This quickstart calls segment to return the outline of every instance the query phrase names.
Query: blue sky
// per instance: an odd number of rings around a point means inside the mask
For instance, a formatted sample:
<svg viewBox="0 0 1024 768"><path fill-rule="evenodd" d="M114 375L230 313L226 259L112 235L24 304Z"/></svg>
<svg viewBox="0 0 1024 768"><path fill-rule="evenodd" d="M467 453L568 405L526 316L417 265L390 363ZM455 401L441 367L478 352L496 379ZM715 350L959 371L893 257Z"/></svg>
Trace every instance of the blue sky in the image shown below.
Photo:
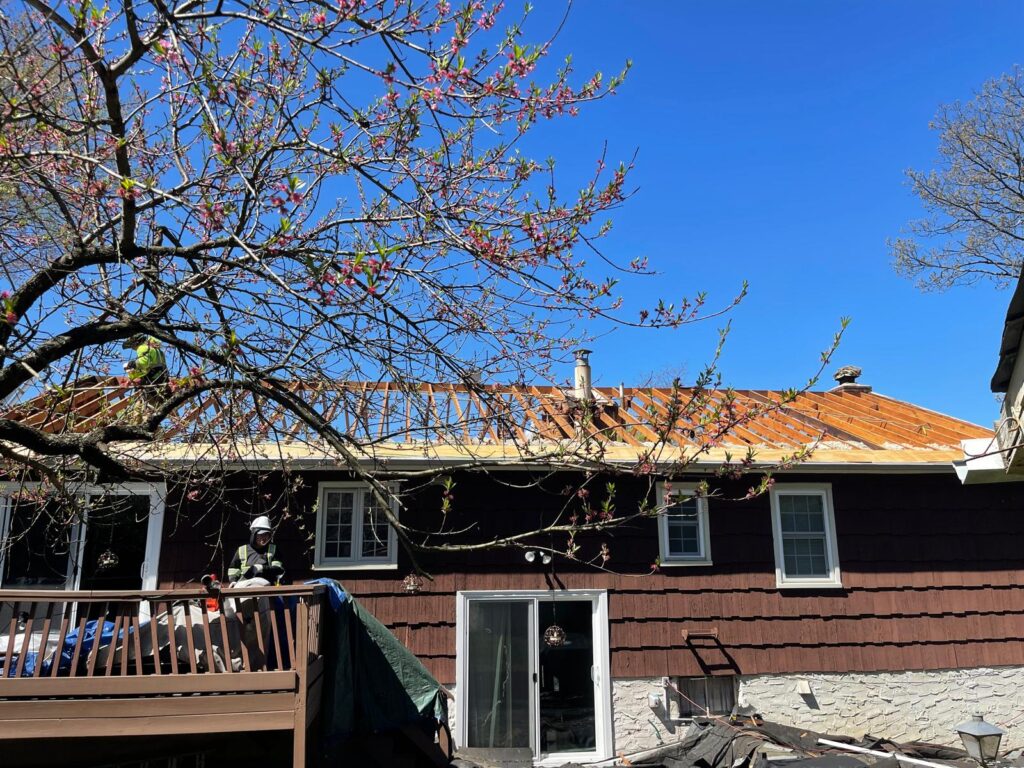
<svg viewBox="0 0 1024 768"><path fill-rule="evenodd" d="M927 127L940 103L967 99L983 81L1024 62L1024 4L1017 2L823 2L819 1L723 2L576 0L554 54L572 53L581 75L596 68L613 74L628 57L635 65L621 93L574 118L550 123L530 138L531 151L557 157L563 181L582 179L607 141L610 161L638 155L632 181L640 189L618 214L604 250L622 262L646 254L660 273L656 280L632 282L625 295L630 311L654 295L673 298L706 290L711 304L728 302L746 278L750 295L732 315L733 329L721 363L726 383L739 388L778 388L803 384L844 315L853 318L840 350L819 388L831 386L831 373L839 364L857 364L876 391L979 423L991 424L998 409L989 387L1009 293L984 285L925 295L892 271L885 242L922 211L904 181L906 167L932 168L938 138ZM646 333L617 330L596 342L593 362L597 384L639 383L651 374L695 373L713 349L719 321L670 332ZM562 3L538 1L533 24L538 34L553 27Z"/></svg>

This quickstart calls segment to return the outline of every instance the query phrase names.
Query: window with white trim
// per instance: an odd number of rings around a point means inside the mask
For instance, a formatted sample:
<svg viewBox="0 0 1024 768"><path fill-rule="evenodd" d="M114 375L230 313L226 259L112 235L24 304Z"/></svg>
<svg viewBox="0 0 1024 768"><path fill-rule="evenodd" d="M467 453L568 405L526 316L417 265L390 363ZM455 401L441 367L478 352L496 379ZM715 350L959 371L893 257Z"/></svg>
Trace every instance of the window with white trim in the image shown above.
<svg viewBox="0 0 1024 768"><path fill-rule="evenodd" d="M770 493L777 581L778 587L841 587L841 577L837 550L831 486L827 484L814 485L776 485Z"/></svg>
<svg viewBox="0 0 1024 768"><path fill-rule="evenodd" d="M317 529L315 566L326 568L354 568L395 567L397 563L397 545L395 532L368 485L355 482L320 483L317 513Z"/></svg>
<svg viewBox="0 0 1024 768"><path fill-rule="evenodd" d="M673 483L669 488L663 483L658 485L660 563L664 566L683 565L710 565L711 561L707 498L694 496L696 485L682 486Z"/></svg>

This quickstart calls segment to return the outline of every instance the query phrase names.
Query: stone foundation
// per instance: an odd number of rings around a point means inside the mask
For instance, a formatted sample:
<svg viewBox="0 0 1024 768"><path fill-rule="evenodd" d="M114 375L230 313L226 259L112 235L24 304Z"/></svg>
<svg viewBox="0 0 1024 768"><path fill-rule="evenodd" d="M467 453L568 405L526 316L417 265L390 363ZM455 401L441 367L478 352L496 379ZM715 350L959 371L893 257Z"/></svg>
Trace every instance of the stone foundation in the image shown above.
<svg viewBox="0 0 1024 768"><path fill-rule="evenodd" d="M739 677L738 704L752 707L768 720L829 733L859 737L868 734L904 741L922 740L936 743L960 745L953 728L977 712L1006 731L1000 752L1024 747L1024 667L1007 667L916 672L769 675ZM629 755L676 742L684 736L689 723L672 719L666 709L662 678L613 679L612 706L614 733L614 753ZM649 694L660 695L662 703L656 710L649 706ZM812 693L802 695L798 689L800 681L806 681ZM454 731L455 702L449 702L450 717Z"/></svg>
<svg viewBox="0 0 1024 768"><path fill-rule="evenodd" d="M960 744L953 728L976 712L1007 731L1000 751L1024 746L1024 666L959 670L832 674L812 674L741 677L738 703L752 706L767 719L826 732L859 737L867 733L900 741L921 740L945 744ZM801 694L797 689L801 680L808 682L811 694Z"/></svg>
<svg viewBox="0 0 1024 768"><path fill-rule="evenodd" d="M615 754L630 754L654 748L680 740L689 724L671 720L664 709L664 689L662 678L648 679L616 679L612 681L612 705ZM649 705L648 694L656 694L662 697L662 706L654 710Z"/></svg>
<svg viewBox="0 0 1024 768"><path fill-rule="evenodd" d="M954 727L976 713L983 714L987 721L1007 730L1000 751L1024 747L1024 666L965 670L832 674L796 674L739 677L738 704L752 707L768 720L829 733L860 737L867 734L903 741L919 740L960 746ZM688 723L672 720L662 706L653 711L649 705L648 694L664 695L661 678L644 679L618 679L613 681L613 711L616 754L631 754L679 741L685 733ZM801 681L806 681L812 693L802 695L797 688Z"/></svg>

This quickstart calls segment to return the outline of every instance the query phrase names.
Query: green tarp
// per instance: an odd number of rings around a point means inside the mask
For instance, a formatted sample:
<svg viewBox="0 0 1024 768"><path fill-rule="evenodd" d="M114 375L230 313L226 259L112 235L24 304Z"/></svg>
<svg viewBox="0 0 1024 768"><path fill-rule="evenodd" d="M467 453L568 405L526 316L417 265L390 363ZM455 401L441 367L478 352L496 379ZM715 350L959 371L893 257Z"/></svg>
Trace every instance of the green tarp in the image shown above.
<svg viewBox="0 0 1024 768"><path fill-rule="evenodd" d="M427 725L431 731L447 720L447 697L444 690L417 658L400 643L388 629L369 613L335 580L321 579L311 582L327 585L331 611L326 611L324 684L321 703L324 754L328 760L334 759L349 737L358 734L387 732L415 724Z"/></svg>

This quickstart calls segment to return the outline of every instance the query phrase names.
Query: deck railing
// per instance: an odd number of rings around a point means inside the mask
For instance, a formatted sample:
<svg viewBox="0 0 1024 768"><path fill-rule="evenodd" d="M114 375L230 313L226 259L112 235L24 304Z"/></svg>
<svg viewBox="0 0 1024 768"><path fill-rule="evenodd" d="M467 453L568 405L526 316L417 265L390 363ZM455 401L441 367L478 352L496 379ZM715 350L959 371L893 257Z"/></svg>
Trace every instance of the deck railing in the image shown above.
<svg viewBox="0 0 1024 768"><path fill-rule="evenodd" d="M26 678L91 678L208 675L280 671L304 672L309 663L321 654L323 639L321 629L323 587L319 585L225 589L218 597L203 589L159 591L98 591L0 590L0 697L24 695Z"/></svg>

